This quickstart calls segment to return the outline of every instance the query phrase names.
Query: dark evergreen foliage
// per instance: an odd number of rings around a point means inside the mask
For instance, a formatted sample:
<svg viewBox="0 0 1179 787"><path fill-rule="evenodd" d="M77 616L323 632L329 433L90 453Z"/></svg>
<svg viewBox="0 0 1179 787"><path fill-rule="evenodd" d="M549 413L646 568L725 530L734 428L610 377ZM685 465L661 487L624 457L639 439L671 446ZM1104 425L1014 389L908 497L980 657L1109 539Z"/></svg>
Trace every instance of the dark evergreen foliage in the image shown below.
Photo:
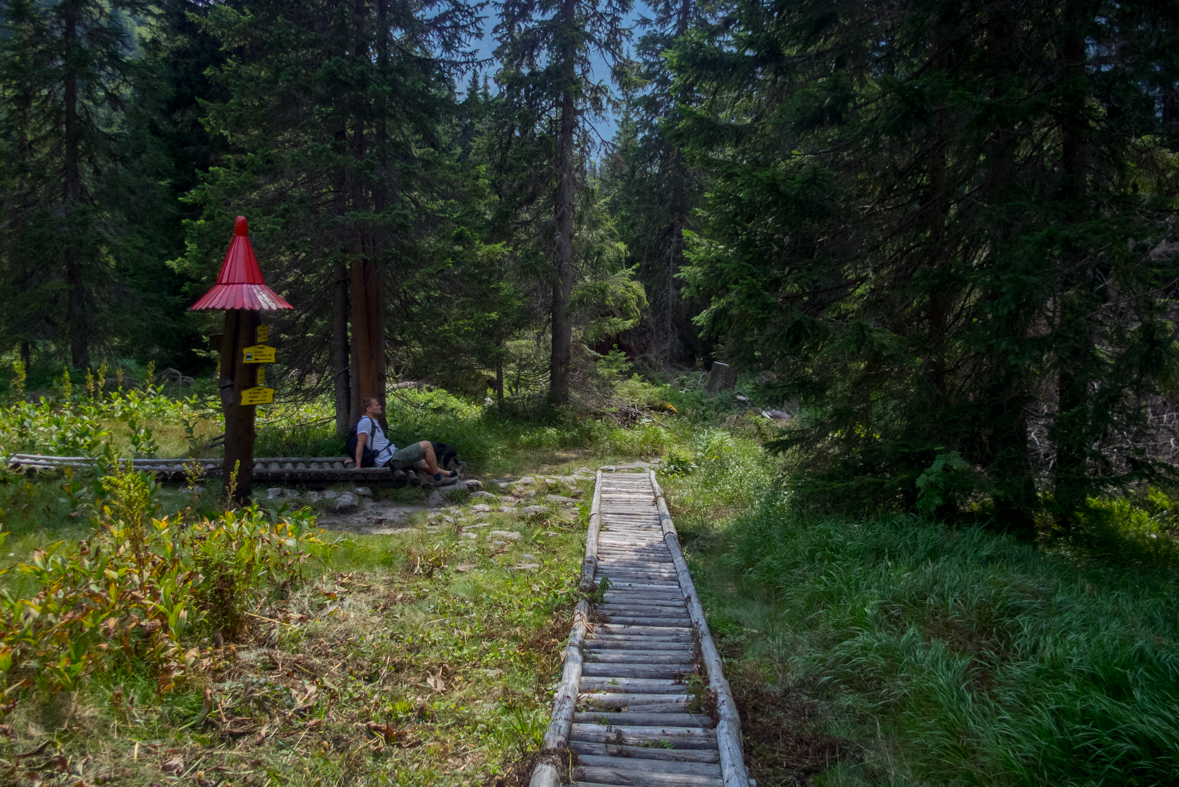
<svg viewBox="0 0 1179 787"><path fill-rule="evenodd" d="M710 97L703 105L685 106L681 133L715 183L687 276L693 293L711 303L698 322L747 368L776 371L784 395L801 397L806 415L778 444L802 450L814 492L867 506L914 506L920 488L953 485L961 502L974 493L990 501L1001 524L1029 533L1039 493L1047 494L1060 520L1068 522L1090 493L1164 471L1137 446L1150 396L1173 385L1178 357L1168 316L1174 176L1164 99L1174 84L1179 51L1162 45L1174 37L1175 21L1149 3L878 2L756 2L734 2L723 22L700 30L672 56L681 84ZM1050 467L1033 467L1028 423L1047 418L1053 445ZM955 454L965 461L935 464L935 457Z"/></svg>

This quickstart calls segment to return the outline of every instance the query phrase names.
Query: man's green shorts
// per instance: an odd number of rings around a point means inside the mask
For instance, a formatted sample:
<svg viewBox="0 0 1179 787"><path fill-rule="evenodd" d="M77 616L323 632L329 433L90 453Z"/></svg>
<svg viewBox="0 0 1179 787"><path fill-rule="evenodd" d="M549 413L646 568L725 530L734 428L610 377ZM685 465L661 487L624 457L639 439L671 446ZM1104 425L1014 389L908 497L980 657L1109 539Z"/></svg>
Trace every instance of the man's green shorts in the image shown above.
<svg viewBox="0 0 1179 787"><path fill-rule="evenodd" d="M419 442L416 442L395 451L392 455L386 466L396 469L408 469L415 468L419 462L424 459L424 452Z"/></svg>

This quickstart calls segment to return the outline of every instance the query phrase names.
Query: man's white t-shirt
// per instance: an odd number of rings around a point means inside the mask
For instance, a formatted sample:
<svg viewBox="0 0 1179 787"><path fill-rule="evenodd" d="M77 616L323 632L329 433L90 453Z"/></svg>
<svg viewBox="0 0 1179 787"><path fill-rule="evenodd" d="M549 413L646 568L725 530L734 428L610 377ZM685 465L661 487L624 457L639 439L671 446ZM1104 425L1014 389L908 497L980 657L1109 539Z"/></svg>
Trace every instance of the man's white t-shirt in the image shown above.
<svg viewBox="0 0 1179 787"><path fill-rule="evenodd" d="M389 461L396 450L396 446L386 438L379 424L367 416L363 416L358 423L357 430L358 435L362 433L368 435L367 447L376 452L375 464L379 467L383 466Z"/></svg>

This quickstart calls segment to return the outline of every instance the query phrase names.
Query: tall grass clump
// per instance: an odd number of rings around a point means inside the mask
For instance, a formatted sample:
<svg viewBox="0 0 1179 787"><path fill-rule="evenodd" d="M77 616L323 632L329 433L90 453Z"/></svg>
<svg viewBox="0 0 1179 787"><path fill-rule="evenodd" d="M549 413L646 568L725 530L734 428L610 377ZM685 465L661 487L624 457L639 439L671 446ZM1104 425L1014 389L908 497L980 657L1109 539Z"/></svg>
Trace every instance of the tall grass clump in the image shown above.
<svg viewBox="0 0 1179 787"><path fill-rule="evenodd" d="M1170 563L1124 565L1067 551L1043 550L976 527L957 528L907 517L850 519L793 510L782 494L772 494L732 522L728 550L714 567L721 574L740 576L744 591L765 602L749 608L746 626L764 631L763 654L784 663L790 679L813 685L873 718L895 735L916 773L933 784L995 783L1025 785L1176 784L1179 768L1179 579ZM747 613L734 603L727 613L738 618Z"/></svg>

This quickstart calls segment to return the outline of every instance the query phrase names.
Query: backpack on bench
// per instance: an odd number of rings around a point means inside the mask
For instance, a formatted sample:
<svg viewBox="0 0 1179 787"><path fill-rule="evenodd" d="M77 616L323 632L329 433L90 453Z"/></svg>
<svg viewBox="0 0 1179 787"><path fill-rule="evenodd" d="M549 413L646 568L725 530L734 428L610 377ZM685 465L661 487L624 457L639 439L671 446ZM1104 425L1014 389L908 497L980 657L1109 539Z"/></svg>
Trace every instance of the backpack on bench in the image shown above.
<svg viewBox="0 0 1179 787"><path fill-rule="evenodd" d="M358 443L358 423L352 429L346 438L344 450L346 456L354 462ZM364 468L375 467L376 452L370 448L367 440L363 449L361 467Z"/></svg>

